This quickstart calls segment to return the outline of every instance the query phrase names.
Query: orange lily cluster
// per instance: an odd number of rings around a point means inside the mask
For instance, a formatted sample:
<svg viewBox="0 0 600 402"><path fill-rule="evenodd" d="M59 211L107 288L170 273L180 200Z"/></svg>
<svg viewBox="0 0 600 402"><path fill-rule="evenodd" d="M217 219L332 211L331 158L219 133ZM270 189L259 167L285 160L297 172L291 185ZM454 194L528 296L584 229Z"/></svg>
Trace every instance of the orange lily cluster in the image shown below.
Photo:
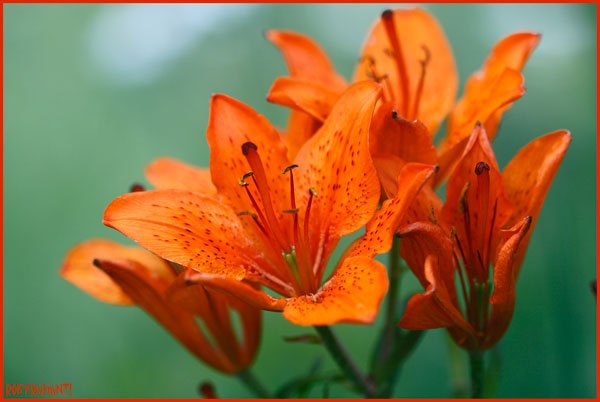
<svg viewBox="0 0 600 402"><path fill-rule="evenodd" d="M541 37L538 33L520 32L509 35L496 44L480 71L473 74L466 83L462 98L455 103L458 78L453 56L443 31L433 17L421 8L384 11L366 39L353 81L371 81L381 83L383 95L375 110L370 130L370 150L385 196L392 198L398 195L397 176L408 161L436 165L439 171L416 198L407 212L398 233L402 238L401 254L426 289L426 293L412 298L399 325L408 329L425 329L447 327L458 344L469 349L486 349L496 344L508 327L514 310L515 284L528 242L546 193L570 142L570 134L563 130L541 137L522 149L501 175L489 142L495 136L502 114L525 92L521 70ZM292 108L286 140L292 149L318 129L347 84L336 72L320 46L307 36L289 31L269 31L265 36L281 50L291 76L276 78L267 97L269 101ZM442 120L448 116L447 132L436 148L433 143L433 136ZM449 176L445 205L432 190ZM457 275L461 286L458 291L454 285Z"/></svg>
<svg viewBox="0 0 600 402"><path fill-rule="evenodd" d="M521 70L540 37L530 31L509 35L496 45L480 71L468 78L462 98L455 102L458 80L453 55L442 30L432 16L420 9L385 11L369 33L351 85L338 75L321 47L303 34L271 30L265 35L282 51L291 75L276 79L267 97L270 101L292 108L287 132L283 135L251 107L225 95L212 96L207 138L211 150L210 170L196 168L170 158L160 158L146 168L146 176L157 190L129 192L112 201L104 213L104 224L128 236L148 251L98 239L79 244L66 257L60 275L102 301L119 304L136 304L143 308L201 360L226 373L236 373L249 367L256 353L260 336L260 310L280 311L287 320L299 325L326 325L338 323L372 324L388 287L387 269L373 257L390 250L394 236L401 236L401 254L426 291L411 297L399 325L407 329L447 328L457 343L468 349L486 349L497 343L508 327L514 310L516 281L531 233L547 192L571 139L568 131L558 131L539 138L522 149L501 173L490 144L503 114L524 92ZM365 231L342 256L327 280L324 272L340 239L364 227ZM242 318L243 340L235 338L230 312L237 311ZM436 148L432 138L442 120L448 117L447 132ZM433 189L447 178L446 201L442 202ZM193 317L202 319L211 335L204 334Z"/></svg>

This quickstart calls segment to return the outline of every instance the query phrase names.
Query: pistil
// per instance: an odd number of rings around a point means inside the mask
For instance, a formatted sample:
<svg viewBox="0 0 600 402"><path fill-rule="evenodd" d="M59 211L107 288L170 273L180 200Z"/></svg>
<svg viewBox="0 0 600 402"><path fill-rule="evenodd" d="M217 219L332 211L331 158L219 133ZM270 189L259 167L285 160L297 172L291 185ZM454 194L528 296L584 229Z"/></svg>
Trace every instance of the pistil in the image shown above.
<svg viewBox="0 0 600 402"><path fill-rule="evenodd" d="M278 220L273 209L267 177L264 168L263 164L257 151L257 146L251 142L247 142L242 145L242 151L252 169L253 173L252 177L261 197L267 223L276 240L279 244L282 250L286 253L291 253L291 246L285 242L286 238L282 229L280 228Z"/></svg>
<svg viewBox="0 0 600 402"><path fill-rule="evenodd" d="M408 75L400 41L396 29L392 10L385 10L382 14L381 19L390 43L396 63L397 70L399 78L400 93L402 97L403 115L408 117L410 101L410 92Z"/></svg>

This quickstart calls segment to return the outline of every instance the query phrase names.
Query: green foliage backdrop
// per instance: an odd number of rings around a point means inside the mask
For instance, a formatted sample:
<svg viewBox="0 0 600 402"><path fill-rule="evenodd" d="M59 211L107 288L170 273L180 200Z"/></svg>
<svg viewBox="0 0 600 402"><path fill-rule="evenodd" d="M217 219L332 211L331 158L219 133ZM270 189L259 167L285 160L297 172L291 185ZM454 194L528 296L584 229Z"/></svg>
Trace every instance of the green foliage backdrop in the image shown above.
<svg viewBox="0 0 600 402"><path fill-rule="evenodd" d="M64 253L77 242L94 236L126 241L123 236L101 225L102 209L134 182L143 180L143 166L157 156L170 155L206 167L209 153L204 134L210 93L223 92L248 103L280 126L285 125L287 110L264 101L273 78L286 72L279 54L261 35L265 28L284 28L306 32L322 43L343 75L350 76L366 31L386 5L4 5L4 383L72 383L74 397L195 397L198 382L211 378L222 398L250 396L236 380L223 376L200 364L140 310L100 304L56 275ZM517 305L512 325L501 343L502 365L498 397L592 397L596 395L596 304L588 285L596 276L596 5L426 5L442 23L454 50L462 83L478 67L495 41L516 28L542 31L542 41L524 72L528 93L506 114L494 146L501 166L522 146L539 135L564 127L573 131L573 141L546 200L517 287ZM283 336L313 332L310 328L295 327L275 313L264 313L264 340L253 371L271 388L308 369L316 357L323 356L326 369L335 367L319 346L284 343ZM450 397L451 393L448 344L444 330L430 331L403 369L395 396ZM361 364L366 364L377 328L343 325L335 328ZM404 281L402 295L420 290L414 280ZM353 396L342 388L332 387L333 395Z"/></svg>

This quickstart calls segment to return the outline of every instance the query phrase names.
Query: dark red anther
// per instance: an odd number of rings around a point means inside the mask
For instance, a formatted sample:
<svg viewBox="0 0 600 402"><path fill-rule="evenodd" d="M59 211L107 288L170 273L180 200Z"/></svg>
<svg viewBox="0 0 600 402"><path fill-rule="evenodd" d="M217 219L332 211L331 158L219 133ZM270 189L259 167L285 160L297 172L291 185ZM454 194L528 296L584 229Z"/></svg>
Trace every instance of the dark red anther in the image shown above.
<svg viewBox="0 0 600 402"><path fill-rule="evenodd" d="M593 280L590 284L591 290L595 298L597 298L597 280Z"/></svg>
<svg viewBox="0 0 600 402"><path fill-rule="evenodd" d="M140 192L145 191L145 189L142 185L138 183L134 183L130 188L130 192Z"/></svg>
<svg viewBox="0 0 600 402"><path fill-rule="evenodd" d="M382 12L381 17L389 20L392 16L393 15L393 11L391 9L387 9Z"/></svg>
<svg viewBox="0 0 600 402"><path fill-rule="evenodd" d="M482 161L481 161L477 163L475 169L475 173L476 175L480 175L482 174L484 169L488 171L490 170L490 168L488 164Z"/></svg>
<svg viewBox="0 0 600 402"><path fill-rule="evenodd" d="M250 149L257 150L257 146L253 143L251 142L247 142L243 144L241 148L244 155L247 155Z"/></svg>
<svg viewBox="0 0 600 402"><path fill-rule="evenodd" d="M391 115L393 119L396 119L398 116L398 112L396 110L392 110Z"/></svg>

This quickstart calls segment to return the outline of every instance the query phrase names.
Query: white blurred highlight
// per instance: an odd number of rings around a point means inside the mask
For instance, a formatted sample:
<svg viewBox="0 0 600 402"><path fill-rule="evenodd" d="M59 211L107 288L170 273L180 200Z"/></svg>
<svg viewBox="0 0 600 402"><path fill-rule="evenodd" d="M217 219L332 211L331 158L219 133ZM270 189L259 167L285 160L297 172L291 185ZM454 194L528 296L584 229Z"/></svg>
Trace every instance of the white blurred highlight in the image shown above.
<svg viewBox="0 0 600 402"><path fill-rule="evenodd" d="M107 5L97 16L91 27L90 34L90 55L94 63L109 79L119 84L143 84L156 78L168 67L169 63L177 58L196 41L200 40L208 32L215 29L226 19L228 26L248 17L257 6L249 4L129 4L127 5Z"/></svg>

